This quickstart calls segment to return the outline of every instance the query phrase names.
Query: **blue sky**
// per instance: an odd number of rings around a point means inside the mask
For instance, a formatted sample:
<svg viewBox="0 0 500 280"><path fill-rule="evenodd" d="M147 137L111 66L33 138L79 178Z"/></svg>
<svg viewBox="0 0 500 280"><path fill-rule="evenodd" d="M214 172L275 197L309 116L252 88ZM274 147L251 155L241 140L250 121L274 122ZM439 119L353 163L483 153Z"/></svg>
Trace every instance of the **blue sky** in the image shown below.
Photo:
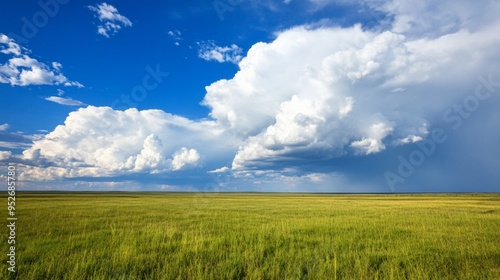
<svg viewBox="0 0 500 280"><path fill-rule="evenodd" d="M9 1L0 4L0 162L19 164L21 188L35 190L123 190L365 192L468 192L500 190L500 71L499 1L486 1L480 7L468 1L420 1L386 0L328 1L321 0L253 1L73 1L67 0Z"/></svg>

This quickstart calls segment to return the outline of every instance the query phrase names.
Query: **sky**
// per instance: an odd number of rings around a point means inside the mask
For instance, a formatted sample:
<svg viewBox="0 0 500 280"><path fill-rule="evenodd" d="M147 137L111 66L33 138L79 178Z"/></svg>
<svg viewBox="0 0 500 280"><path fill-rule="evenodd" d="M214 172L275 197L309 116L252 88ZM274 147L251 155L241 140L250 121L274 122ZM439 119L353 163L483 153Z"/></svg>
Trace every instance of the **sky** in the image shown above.
<svg viewBox="0 0 500 280"><path fill-rule="evenodd" d="M500 192L500 38L500 1L485 0L478 3L465 0L420 1L398 0L261 0L121 1L7 0L0 4L0 177L6 178L8 164L16 164L20 190L114 191L178 191L223 192L229 191L370 193L377 192Z"/></svg>

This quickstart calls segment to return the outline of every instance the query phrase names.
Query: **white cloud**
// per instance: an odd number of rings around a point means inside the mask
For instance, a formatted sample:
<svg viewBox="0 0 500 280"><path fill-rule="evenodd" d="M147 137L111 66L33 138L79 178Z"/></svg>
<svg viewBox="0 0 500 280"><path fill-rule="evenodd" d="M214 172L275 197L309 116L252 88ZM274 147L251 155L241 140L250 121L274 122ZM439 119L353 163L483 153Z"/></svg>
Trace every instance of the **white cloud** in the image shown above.
<svg viewBox="0 0 500 280"><path fill-rule="evenodd" d="M491 60L499 59L495 47L500 41L497 35L500 26L497 22L471 33L465 29L433 38L415 38L389 31L381 33L363 30L360 25L349 28L329 27L318 28L298 27L280 33L272 43L256 43L239 63L240 69L232 79L218 81L207 87L204 103L211 108L211 116L244 141L233 161L233 169L281 168L279 163L296 164L308 159L322 160L345 156L350 153L367 155L382 152L388 146L414 142L427 136L428 121L442 113L444 104L451 104L468 87L474 87L478 73L493 71ZM466 68L462 61L468 61Z"/></svg>
<svg viewBox="0 0 500 280"><path fill-rule="evenodd" d="M179 46L182 39L181 35L183 34L178 30L174 30L172 31L168 31L167 35L168 34L171 38L173 41L174 39L174 44L177 46Z"/></svg>
<svg viewBox="0 0 500 280"><path fill-rule="evenodd" d="M59 126L41 139L35 140L31 147L23 152L22 160L34 163L41 162L50 163L51 167L27 167L24 173L26 179L50 179L63 177L80 177L119 176L129 174L151 173L151 174L177 171L196 166L201 155L213 156L228 149L227 143L219 143L218 138L221 132L214 122L208 121L202 121L196 122L158 110L151 110L139 111L135 109L131 109L124 111L116 111L108 107L97 107L89 106L70 113L64 124Z"/></svg>
<svg viewBox="0 0 500 280"><path fill-rule="evenodd" d="M173 31L168 31L168 35L175 38L180 38L177 36L181 35L181 32L177 30Z"/></svg>
<svg viewBox="0 0 500 280"><path fill-rule="evenodd" d="M373 153L377 153L384 150L385 146L383 143L383 139L389 135L394 129L385 123L378 123L372 125L368 133L367 138L363 138L362 140L357 141L353 141L350 146L358 149L362 153L368 155Z"/></svg>
<svg viewBox="0 0 500 280"><path fill-rule="evenodd" d="M8 159L12 156L12 152L8 151L0 151L0 161L3 161Z"/></svg>
<svg viewBox="0 0 500 280"><path fill-rule="evenodd" d="M420 136L413 135L409 135L409 136L400 140L399 141L397 144L402 144L415 143L423 140L424 139Z"/></svg>
<svg viewBox="0 0 500 280"><path fill-rule="evenodd" d="M104 2L94 6L90 5L88 7L89 10L93 11L100 21L100 25L98 25L98 32L99 34L109 38L110 36L115 34L123 27L128 27L132 26L132 22L127 18L119 13L117 9L113 6Z"/></svg>
<svg viewBox="0 0 500 280"><path fill-rule="evenodd" d="M7 54L12 54L16 56L20 56L22 51L21 46L18 45L15 41L4 34L0 34L0 52L9 55Z"/></svg>
<svg viewBox="0 0 500 280"><path fill-rule="evenodd" d="M156 172L160 172L164 171L167 167L167 162L162 153L163 146L161 140L155 134L150 134L144 141L142 150L137 156L135 160L135 165L134 170L138 171L151 170L155 170Z"/></svg>
<svg viewBox="0 0 500 280"><path fill-rule="evenodd" d="M181 31L177 30L172 30L174 31L168 31L168 35L171 37L175 40L182 40L181 34L182 35Z"/></svg>
<svg viewBox="0 0 500 280"><path fill-rule="evenodd" d="M173 157L172 166L173 170L180 170L188 166L196 164L200 158L200 156L198 152L194 149L192 149L188 150L187 148L183 147L183 148L175 153Z"/></svg>
<svg viewBox="0 0 500 280"><path fill-rule="evenodd" d="M60 71L62 67L62 64L57 62L52 62L52 67L57 70Z"/></svg>
<svg viewBox="0 0 500 280"><path fill-rule="evenodd" d="M56 96L51 96L46 98L45 99L45 100L57 103L62 105L73 106L85 106L86 104L80 101L71 99L72 98L64 98Z"/></svg>
<svg viewBox="0 0 500 280"><path fill-rule="evenodd" d="M8 129L9 127L10 126L6 123L1 125L0 126L0 131L4 131Z"/></svg>
<svg viewBox="0 0 500 280"><path fill-rule="evenodd" d="M69 81L61 72L62 65L57 62L51 62L52 67L35 59L32 58L28 55L29 51L24 49L4 34L0 34L0 46L3 50L1 52L8 55L10 54L14 55L3 64L0 62L0 83L4 83L16 86L41 85L58 85L84 87L83 85L75 81Z"/></svg>
<svg viewBox="0 0 500 280"><path fill-rule="evenodd" d="M213 170L209 171L209 173L224 173L230 171L230 168L226 166Z"/></svg>
<svg viewBox="0 0 500 280"><path fill-rule="evenodd" d="M207 61L216 61L220 63L229 62L236 64L238 64L242 58L242 54L243 50L241 48L234 44L230 46L226 46L222 47L217 45L214 41L209 41L205 42L197 42L199 48L198 52L198 56L203 59Z"/></svg>

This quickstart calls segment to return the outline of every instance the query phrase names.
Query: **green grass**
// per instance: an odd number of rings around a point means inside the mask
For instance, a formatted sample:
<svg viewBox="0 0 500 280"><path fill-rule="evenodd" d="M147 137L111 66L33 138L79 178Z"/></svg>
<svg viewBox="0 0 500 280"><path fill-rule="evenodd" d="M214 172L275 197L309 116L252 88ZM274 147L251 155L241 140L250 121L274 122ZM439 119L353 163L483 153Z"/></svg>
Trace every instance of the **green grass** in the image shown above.
<svg viewBox="0 0 500 280"><path fill-rule="evenodd" d="M321 195L299 194L217 194L99 193L76 194L66 193L20 193L17 198L17 250L18 279L500 279L500 195ZM2 253L3 268L0 277L7 276L6 254ZM7 251L7 230L4 230L3 252Z"/></svg>

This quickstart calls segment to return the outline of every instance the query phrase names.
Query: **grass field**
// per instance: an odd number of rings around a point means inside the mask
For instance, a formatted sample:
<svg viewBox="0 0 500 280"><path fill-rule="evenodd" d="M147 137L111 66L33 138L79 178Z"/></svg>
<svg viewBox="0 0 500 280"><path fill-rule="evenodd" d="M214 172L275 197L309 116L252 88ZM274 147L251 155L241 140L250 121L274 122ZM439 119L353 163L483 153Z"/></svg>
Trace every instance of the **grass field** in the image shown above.
<svg viewBox="0 0 500 280"><path fill-rule="evenodd" d="M117 193L20 193L17 198L17 279L500 279L500 195L322 195L300 194L255 194ZM2 253L3 268L0 275L8 276L6 254ZM7 251L7 230L4 230L3 252Z"/></svg>

